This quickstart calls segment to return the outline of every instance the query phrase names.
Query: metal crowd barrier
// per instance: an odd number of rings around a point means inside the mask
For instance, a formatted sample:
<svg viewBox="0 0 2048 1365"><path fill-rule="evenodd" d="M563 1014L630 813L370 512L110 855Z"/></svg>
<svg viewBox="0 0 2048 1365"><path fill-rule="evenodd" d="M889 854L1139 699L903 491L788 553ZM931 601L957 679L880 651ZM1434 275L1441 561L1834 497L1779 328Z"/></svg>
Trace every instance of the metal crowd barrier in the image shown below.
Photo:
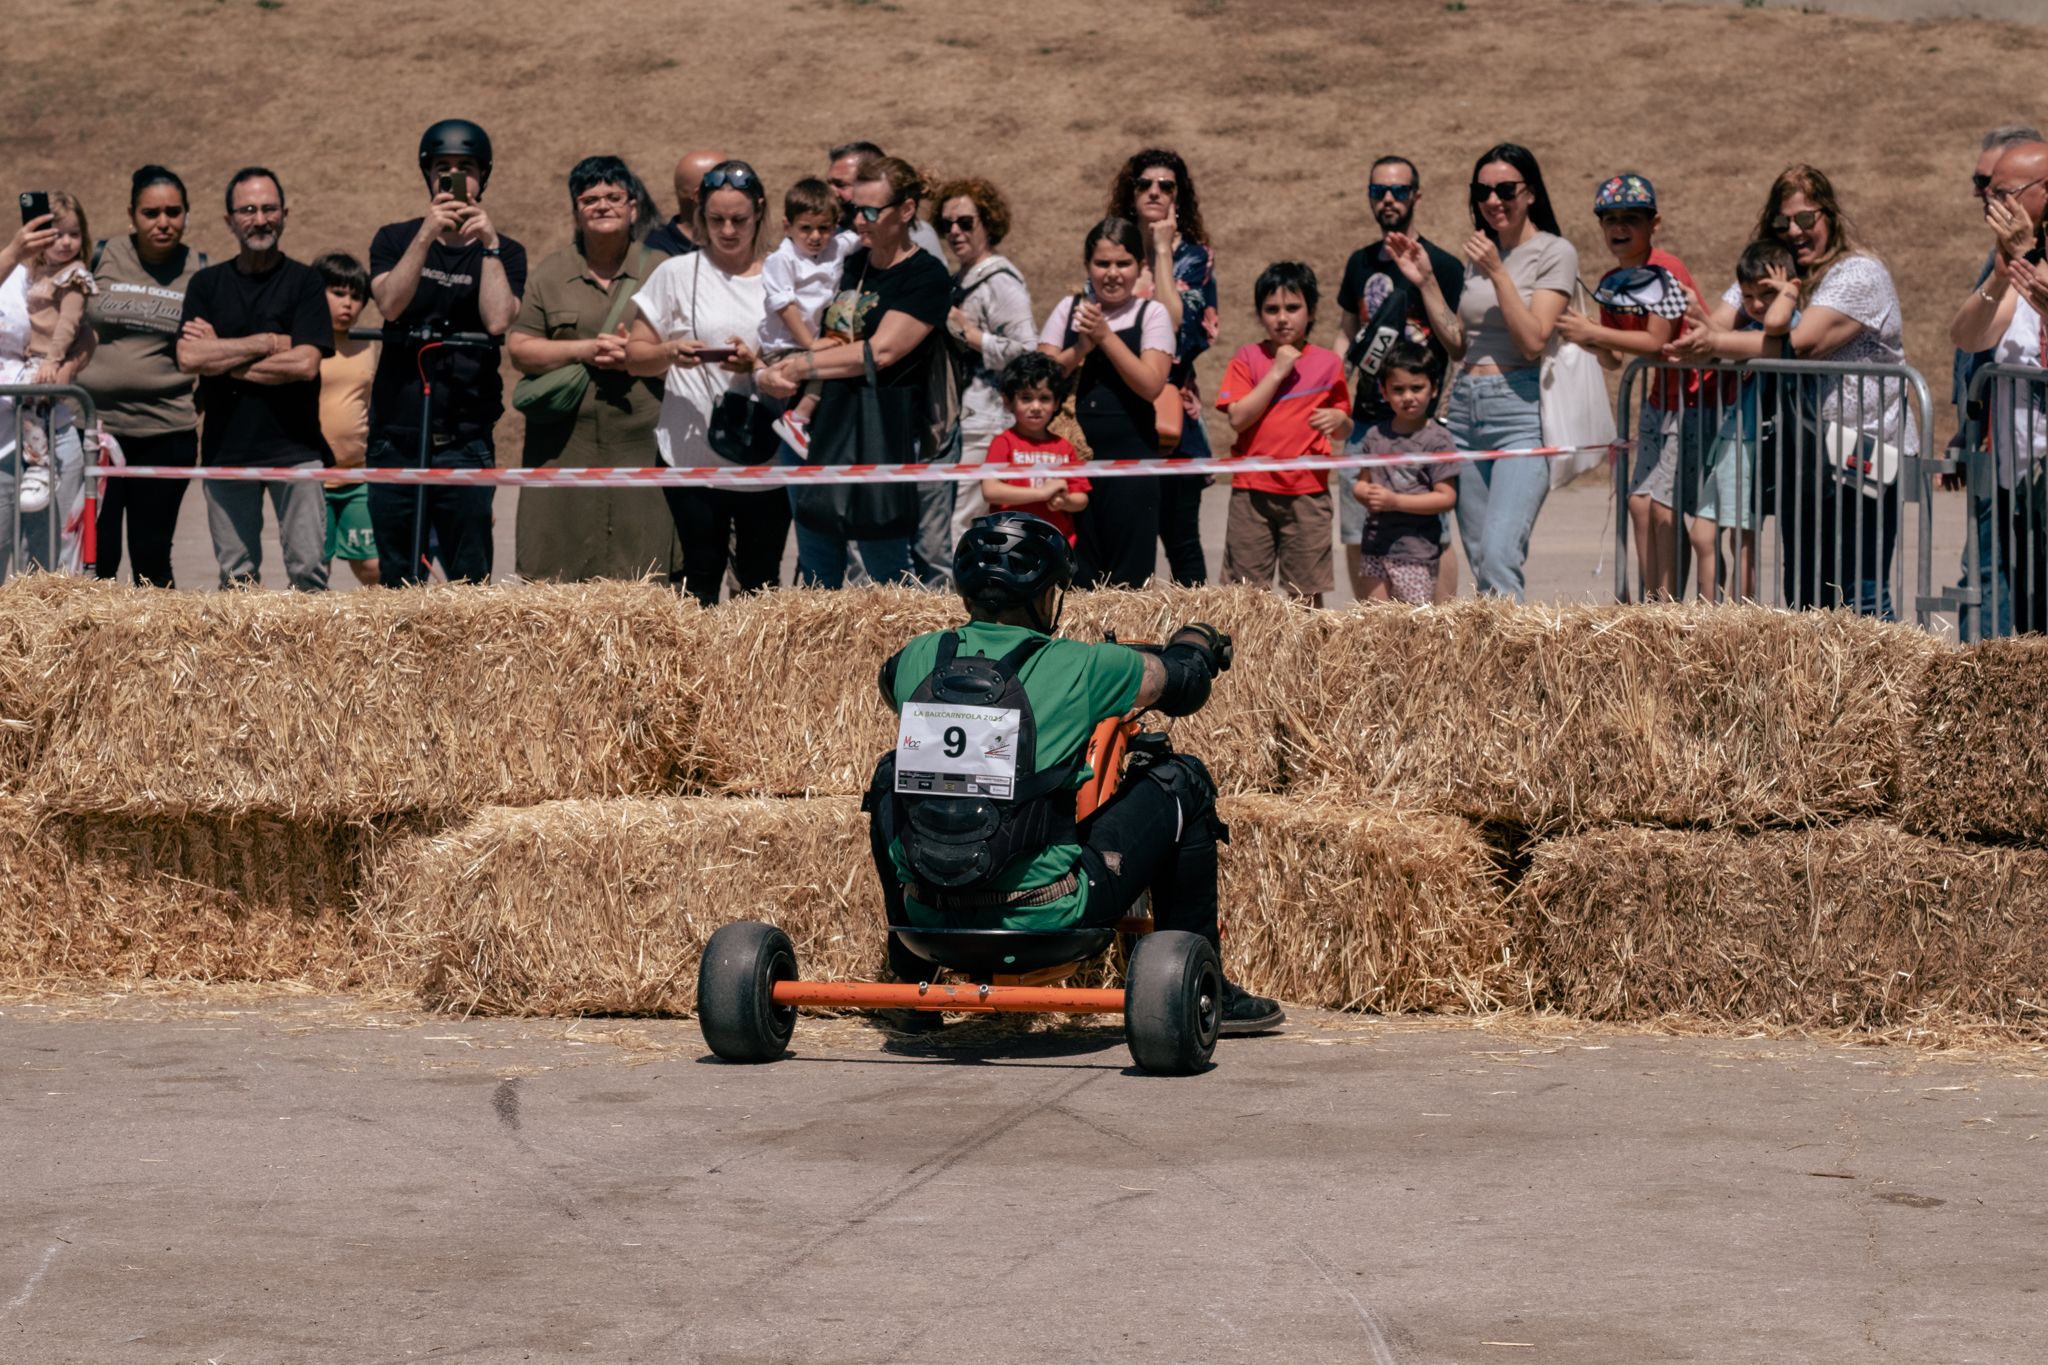
<svg viewBox="0 0 2048 1365"><path fill-rule="evenodd" d="M78 468L72 472L74 484L83 489L86 437L96 426L96 408L88 391L75 385L0 385L0 403L6 404L5 444L0 444L0 496L6 500L0 514L9 533L4 552L0 554L0 583L30 567L49 570L64 568L64 462L59 458L58 439L68 427L79 444ZM21 478L26 469L23 439L32 424L40 424L52 479L51 498L41 514L43 524L33 546L23 532L37 530L32 519L25 525L19 497ZM59 405L66 400L76 408L71 422L59 421Z"/></svg>
<svg viewBox="0 0 2048 1365"><path fill-rule="evenodd" d="M1615 598L1624 602L1686 597L1690 586L1708 600L1748 600L1789 608L1840 607L1931 627L1937 614L1965 608L1968 588L1933 590L1933 485L1936 474L1963 467L1957 460L1924 453L1932 431L1926 381L1909 366L1772 359L1685 365L1639 357L1624 369L1617 401L1617 431L1636 440L1632 458L1616 461ZM1905 592L1908 559L1914 564L1913 593Z"/></svg>
<svg viewBox="0 0 2048 1365"><path fill-rule="evenodd" d="M1962 582L1976 587L1960 633L1966 641L2006 635L2048 633L2048 369L1996 363L1975 371L1965 404L1958 456L1967 472L1969 540L1962 565Z"/></svg>

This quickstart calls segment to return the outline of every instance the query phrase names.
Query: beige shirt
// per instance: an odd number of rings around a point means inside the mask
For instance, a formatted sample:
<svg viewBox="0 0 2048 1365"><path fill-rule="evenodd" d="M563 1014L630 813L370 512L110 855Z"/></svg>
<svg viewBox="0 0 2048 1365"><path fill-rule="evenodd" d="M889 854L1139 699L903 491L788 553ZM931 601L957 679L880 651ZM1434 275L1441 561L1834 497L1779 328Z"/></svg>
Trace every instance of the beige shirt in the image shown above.
<svg viewBox="0 0 2048 1365"><path fill-rule="evenodd" d="M322 432L333 452L336 468L357 468L365 464L369 413L369 391L378 361L378 343L339 338L336 353L322 360L320 370L320 417Z"/></svg>

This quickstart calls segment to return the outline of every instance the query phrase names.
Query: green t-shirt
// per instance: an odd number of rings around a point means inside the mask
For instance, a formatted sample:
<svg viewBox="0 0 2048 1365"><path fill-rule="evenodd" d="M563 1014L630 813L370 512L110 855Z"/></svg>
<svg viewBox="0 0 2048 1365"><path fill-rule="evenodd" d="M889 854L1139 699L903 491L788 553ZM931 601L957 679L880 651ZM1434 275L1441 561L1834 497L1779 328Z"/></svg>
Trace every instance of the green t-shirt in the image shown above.
<svg viewBox="0 0 2048 1365"><path fill-rule="evenodd" d="M1127 646L1054 639L1023 664L1019 676L1036 725L1035 772L1056 768L1071 760L1103 720L1129 712L1136 701L1143 675L1143 655ZM906 910L911 923L935 927L1055 929L1072 925L1081 914L1086 886L1051 903L1014 909L945 914L906 897ZM1068 842L1014 860L990 883L990 890L1017 891L1049 886L1073 871L1082 850ZM934 670L942 631L914 637L896 656L890 707L898 712ZM1037 633L1023 626L970 622L958 629L960 655L999 659ZM891 845L891 856L901 883L913 881L899 841ZM1078 788L1090 774L1085 764L1078 767L1072 786Z"/></svg>

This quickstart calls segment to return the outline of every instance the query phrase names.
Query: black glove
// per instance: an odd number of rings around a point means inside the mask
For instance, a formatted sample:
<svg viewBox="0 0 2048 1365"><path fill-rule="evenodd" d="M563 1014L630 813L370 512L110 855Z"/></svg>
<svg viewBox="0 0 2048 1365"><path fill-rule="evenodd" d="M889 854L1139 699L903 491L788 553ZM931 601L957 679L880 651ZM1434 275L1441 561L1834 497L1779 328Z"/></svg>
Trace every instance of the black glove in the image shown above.
<svg viewBox="0 0 2048 1365"><path fill-rule="evenodd" d="M1183 627L1172 635L1168 642L1168 647L1185 645L1199 650L1209 665L1212 675L1230 670L1234 657L1234 645L1231 637L1204 623L1196 622Z"/></svg>

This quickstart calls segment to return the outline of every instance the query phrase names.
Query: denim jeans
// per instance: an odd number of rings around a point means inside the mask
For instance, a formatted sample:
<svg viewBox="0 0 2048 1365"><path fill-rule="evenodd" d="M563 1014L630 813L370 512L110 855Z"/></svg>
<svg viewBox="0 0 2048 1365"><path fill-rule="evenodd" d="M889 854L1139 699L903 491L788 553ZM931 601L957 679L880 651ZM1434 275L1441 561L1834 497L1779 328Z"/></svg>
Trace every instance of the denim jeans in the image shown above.
<svg viewBox="0 0 2048 1365"><path fill-rule="evenodd" d="M800 522L793 522L797 551L796 586L838 589L845 587L853 545L858 544L861 564L874 583L886 584L918 581L912 561L912 538L907 536L853 542L808 528ZM801 460L786 443L777 451L776 464L796 464ZM794 509L794 488L787 491Z"/></svg>
<svg viewBox="0 0 2048 1365"><path fill-rule="evenodd" d="M20 548L23 566L76 574L81 566L81 545L78 532L65 530L83 511L84 488L82 443L75 427L61 426L54 431L54 455L57 478L50 503L39 513L21 512L22 542ZM0 405L0 584L11 574L15 557L14 524L20 463L13 445L14 414L11 403ZM53 521L59 543L53 556L51 546Z"/></svg>
<svg viewBox="0 0 2048 1365"><path fill-rule="evenodd" d="M1982 602L1989 605L1996 593L1996 614L1988 633L1979 620L1986 607L1963 606L1958 612L1959 637L1965 643L1975 643L1989 636L2008 637L2014 633L2010 578L2000 563L1993 529L1997 506L1996 499L1988 495L1972 495L1978 540L1977 569L1975 581ZM1962 575L1960 585L1966 587L1972 583L1968 562L1966 557L1961 562Z"/></svg>
<svg viewBox="0 0 2048 1365"><path fill-rule="evenodd" d="M411 561L419 512L424 511L426 528L418 533L424 559L433 546L449 582L488 583L494 566L494 487L370 484L367 501L379 555L380 582L393 588L427 580L427 565ZM490 436L438 446L430 452L431 467L438 469L487 469L495 466L495 448ZM399 443L378 435L370 439L367 463L373 467L410 467L417 463L417 435Z"/></svg>
<svg viewBox="0 0 2048 1365"><path fill-rule="evenodd" d="M1465 462L1460 468L1456 510L1460 533L1477 591L1525 600L1524 566L1533 527L1550 487L1549 461L1531 456ZM1463 451L1536 447L1542 443L1539 413L1540 372L1535 366L1499 375L1460 375L1445 404L1444 424Z"/></svg>
<svg viewBox="0 0 2048 1365"><path fill-rule="evenodd" d="M222 588L261 583L263 503L267 492L277 519L280 547L290 586L299 591L324 591L328 586L328 564L325 553L327 503L323 485L315 480L260 482L210 480L203 484L209 527L214 543ZM319 468L317 462L298 467Z"/></svg>

